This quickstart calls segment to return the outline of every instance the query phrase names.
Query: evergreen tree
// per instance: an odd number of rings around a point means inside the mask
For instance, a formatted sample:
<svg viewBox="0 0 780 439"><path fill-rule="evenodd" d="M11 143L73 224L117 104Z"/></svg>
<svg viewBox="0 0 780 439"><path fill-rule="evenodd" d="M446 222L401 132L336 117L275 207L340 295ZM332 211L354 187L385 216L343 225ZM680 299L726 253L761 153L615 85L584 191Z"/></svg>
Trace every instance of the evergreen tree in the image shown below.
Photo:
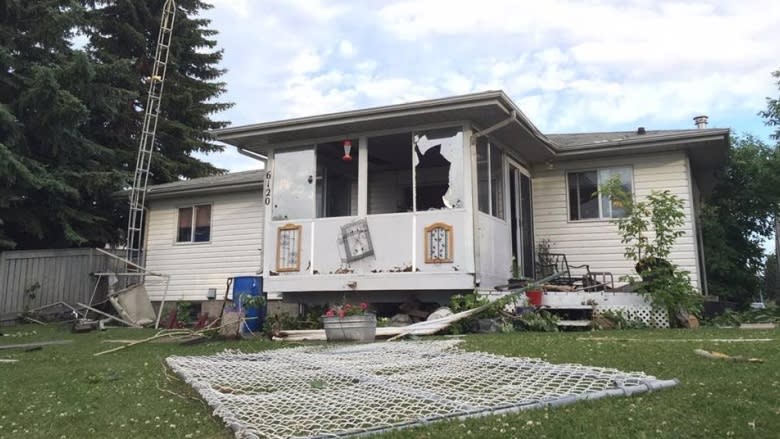
<svg viewBox="0 0 780 439"><path fill-rule="evenodd" d="M100 245L120 241L125 227L126 199L114 196L115 192L129 186L134 168L147 90L146 82L155 50L163 1L7 0L0 2L0 248L34 248ZM211 7L199 1L181 1L177 17L152 169L152 183L211 174L221 171L190 156L192 151L214 151L222 148L212 142L204 130L221 127L226 123L212 121L209 115L230 106L214 101L224 90L224 84L215 80L224 72L216 67L222 54L214 49L214 31L207 29L208 21L197 17L199 11ZM85 51L71 47L78 29L90 39Z"/></svg>
<svg viewBox="0 0 780 439"><path fill-rule="evenodd" d="M108 221L95 213L94 188L102 183L111 182L119 175L108 166L101 166L111 155L111 151L89 140L85 135L84 128L89 116L87 103L93 72L85 53L73 50L70 41L78 24L84 17L84 10L76 0L16 1L5 1L0 10L0 102L0 200L0 248L21 248L60 247L104 241L109 235L104 233Z"/></svg>
<svg viewBox="0 0 780 439"><path fill-rule="evenodd" d="M198 0L178 0L177 8L159 121L155 153L152 158L150 183L162 183L176 180L181 177L192 178L214 174L222 171L191 156L192 152L222 151L222 146L213 142L206 130L226 127L227 122L213 121L210 116L233 105L214 101L225 91L225 84L217 79L225 72L217 66L222 57L222 50L216 50L215 31L208 28L210 20L199 17L199 13L213 6ZM103 106L94 110L92 116L92 132L95 139L116 149L122 167L131 174L134 170L143 114L157 41L164 0L86 0L89 27L84 30L89 39L87 49L97 64L101 66L105 81L113 86L105 92L112 98Z"/></svg>

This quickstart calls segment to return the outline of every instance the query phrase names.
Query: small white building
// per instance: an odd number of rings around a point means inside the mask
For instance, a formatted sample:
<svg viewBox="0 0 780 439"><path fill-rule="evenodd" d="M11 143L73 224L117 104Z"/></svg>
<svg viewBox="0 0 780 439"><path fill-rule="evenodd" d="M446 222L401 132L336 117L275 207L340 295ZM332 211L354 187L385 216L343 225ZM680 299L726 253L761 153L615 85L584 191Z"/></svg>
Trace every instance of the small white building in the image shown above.
<svg viewBox="0 0 780 439"><path fill-rule="evenodd" d="M243 153L266 160L266 169L153 186L150 190L146 242L146 264L150 270L170 274L169 300L203 301L212 287L220 298L229 276L262 274L268 298L296 302L321 303L353 295L370 302L401 302L412 294L434 301L445 301L449 294L506 284L515 259L523 276L534 277L535 243L548 238L553 251L566 254L571 265L589 264L592 271L611 272L615 278L633 273L633 264L623 257L623 248L611 219L621 214L620 208L594 193L609 176L618 175L627 189L640 199L655 189L667 189L685 200L686 219L684 230L671 255L671 260L689 272L696 287L706 292L697 213L700 201L712 189L729 147L729 129L651 130L543 135L502 91L492 91L461 96L221 129L213 134ZM153 300L159 300L163 289L150 281L148 289Z"/></svg>

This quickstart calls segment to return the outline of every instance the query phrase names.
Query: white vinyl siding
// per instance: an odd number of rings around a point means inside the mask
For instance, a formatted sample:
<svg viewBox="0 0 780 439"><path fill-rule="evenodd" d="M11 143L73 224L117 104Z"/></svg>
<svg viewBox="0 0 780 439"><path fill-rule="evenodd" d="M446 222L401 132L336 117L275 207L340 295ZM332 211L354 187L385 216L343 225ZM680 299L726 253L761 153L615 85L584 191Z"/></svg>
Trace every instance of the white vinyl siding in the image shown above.
<svg viewBox="0 0 780 439"><path fill-rule="evenodd" d="M534 169L533 184L534 225L536 242L546 238L551 240L553 251L566 254L570 265L589 264L592 271L612 271L616 282L622 275L635 275L633 263L623 258L624 246L620 241L616 226L607 219L582 221L569 221L566 173L608 167L633 167L634 196L641 201L653 190L669 190L684 200L685 218L683 229L685 235L679 238L672 250L671 261L691 273L692 285L699 287L699 279L695 233L690 195L691 180L687 165L687 158L685 152L669 152L623 157L557 162L552 170L543 165Z"/></svg>
<svg viewBox="0 0 780 439"><path fill-rule="evenodd" d="M216 288L218 300L224 295L227 277L243 275L256 275L262 266L262 257L264 209L261 201L262 191L256 190L223 194L201 195L185 195L175 198L150 201L147 217L148 229L146 264L149 270L171 276L166 300L180 300L197 301L206 300L208 288ZM210 242L176 243L178 208L201 204L211 204L211 233ZM163 293L163 282L150 276L146 281L148 294L153 301L161 300Z"/></svg>

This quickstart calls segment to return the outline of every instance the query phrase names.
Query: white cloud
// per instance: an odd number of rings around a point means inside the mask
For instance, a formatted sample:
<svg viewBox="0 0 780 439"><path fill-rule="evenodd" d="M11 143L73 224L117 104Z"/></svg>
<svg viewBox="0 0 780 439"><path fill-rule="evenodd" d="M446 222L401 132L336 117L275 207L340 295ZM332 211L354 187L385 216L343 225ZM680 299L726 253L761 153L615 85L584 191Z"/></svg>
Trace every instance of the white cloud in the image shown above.
<svg viewBox="0 0 780 439"><path fill-rule="evenodd" d="M691 116L703 112L728 126L730 120L759 120L755 113L765 106L764 97L778 95L769 73L780 67L780 2L765 0L747 2L690 0L686 1L628 0L519 2L515 0L481 0L479 7L457 0L400 0L370 3L335 0L270 0L266 2L211 0L215 8L207 12L225 54L227 99L237 104L217 118L243 124L503 88L544 132L611 130L615 129L692 127ZM755 128L734 126L736 132Z"/></svg>
<svg viewBox="0 0 780 439"><path fill-rule="evenodd" d="M346 58L350 58L354 56L356 52L355 48L349 40L341 40L339 43L338 49L341 56Z"/></svg>

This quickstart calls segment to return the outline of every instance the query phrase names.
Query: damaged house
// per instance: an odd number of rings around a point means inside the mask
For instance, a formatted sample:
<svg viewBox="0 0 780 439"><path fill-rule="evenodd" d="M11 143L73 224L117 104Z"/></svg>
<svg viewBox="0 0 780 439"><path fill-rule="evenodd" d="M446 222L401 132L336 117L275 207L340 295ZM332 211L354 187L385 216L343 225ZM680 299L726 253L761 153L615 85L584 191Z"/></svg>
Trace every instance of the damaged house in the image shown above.
<svg viewBox="0 0 780 439"><path fill-rule="evenodd" d="M615 280L634 271L610 219L622 214L621 208L596 193L600 184L617 175L626 189L641 198L654 189L668 189L685 201L685 235L676 242L671 260L689 272L697 290L706 291L697 214L702 199L712 188L728 151L729 129L707 129L705 118L696 129L599 133L542 134L503 91L492 91L440 99L227 128L213 132L219 140L237 147L245 155L267 161L264 169L153 186L149 191L145 245L147 268L171 275L167 300L205 301L208 295L222 297L227 277L262 274L268 299L296 303L323 303L348 298L375 303L398 303L413 295L424 301L446 302L451 293L477 290L490 291L510 278L514 260L521 276L534 277L536 243L548 239L553 252L566 254L570 265L588 264L593 271L612 273ZM147 287L152 300L160 300L164 288L149 279Z"/></svg>

